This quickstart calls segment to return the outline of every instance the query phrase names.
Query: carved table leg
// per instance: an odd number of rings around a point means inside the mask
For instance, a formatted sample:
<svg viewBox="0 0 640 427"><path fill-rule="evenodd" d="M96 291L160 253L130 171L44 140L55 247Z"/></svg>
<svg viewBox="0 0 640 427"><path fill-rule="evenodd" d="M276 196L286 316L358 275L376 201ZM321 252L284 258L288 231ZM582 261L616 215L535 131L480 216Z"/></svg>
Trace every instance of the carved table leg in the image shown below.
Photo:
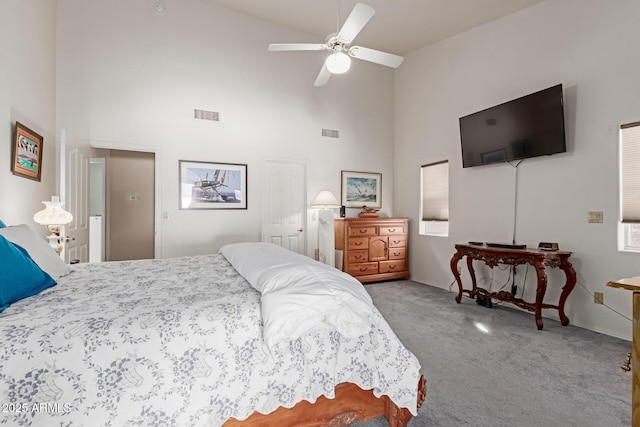
<svg viewBox="0 0 640 427"><path fill-rule="evenodd" d="M451 270L453 274L458 285L459 292L455 299L457 303L460 303L461 301L463 289L460 275L457 268L458 261L462 258L462 254L460 250L457 250L454 254L450 262Z"/></svg>
<svg viewBox="0 0 640 427"><path fill-rule="evenodd" d="M576 283L576 273L568 259L563 258L561 265L561 269L565 272L566 278L566 282L564 287L563 287L558 306L559 316L561 323L564 326L568 325L570 321L568 317L565 315L564 308L565 302L568 296L574 287Z"/></svg>
<svg viewBox="0 0 640 427"><path fill-rule="evenodd" d="M469 255L467 255L467 267L471 277L472 281L472 286L473 296L475 296L475 293L477 289L477 283L476 278L475 271L473 267L473 257Z"/></svg>
<svg viewBox="0 0 640 427"><path fill-rule="evenodd" d="M547 278L545 270L545 266L543 262L539 260L534 262L534 268L536 269L537 277L537 285L535 305L535 319L538 330L543 330L543 323L541 314L542 306L544 298L546 292L547 282Z"/></svg>

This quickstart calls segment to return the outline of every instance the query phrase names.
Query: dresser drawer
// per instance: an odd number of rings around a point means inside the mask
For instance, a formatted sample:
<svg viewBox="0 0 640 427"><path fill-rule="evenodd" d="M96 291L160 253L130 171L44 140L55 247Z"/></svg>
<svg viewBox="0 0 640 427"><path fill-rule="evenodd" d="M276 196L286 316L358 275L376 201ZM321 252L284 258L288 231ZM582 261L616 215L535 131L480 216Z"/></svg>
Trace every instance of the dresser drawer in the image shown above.
<svg viewBox="0 0 640 427"><path fill-rule="evenodd" d="M405 271L406 269L406 261L402 260L397 260L391 261L383 261L379 262L379 273L389 273Z"/></svg>
<svg viewBox="0 0 640 427"><path fill-rule="evenodd" d="M389 239L389 246L390 248L399 247L406 247L406 237L404 236L390 236Z"/></svg>
<svg viewBox="0 0 640 427"><path fill-rule="evenodd" d="M353 251L349 251L348 256L348 261L350 264L359 263L363 263L368 261L368 251L364 250L363 251L357 250Z"/></svg>
<svg viewBox="0 0 640 427"><path fill-rule="evenodd" d="M374 226L357 226L353 227L349 227L349 237L368 236L373 236L377 234L376 231L376 227Z"/></svg>
<svg viewBox="0 0 640 427"><path fill-rule="evenodd" d="M406 259L406 248L402 247L390 247L388 251L388 258L391 260L403 259L402 260Z"/></svg>
<svg viewBox="0 0 640 427"><path fill-rule="evenodd" d="M382 235L402 235L405 233L404 226L400 225L396 225L398 226L380 226L379 230L379 234Z"/></svg>
<svg viewBox="0 0 640 427"><path fill-rule="evenodd" d="M361 263L349 265L348 274L355 276L362 276L367 275L378 274L378 263L374 262L369 263Z"/></svg>
<svg viewBox="0 0 640 427"><path fill-rule="evenodd" d="M353 237L348 239L348 249L351 250L364 250L368 249L368 237Z"/></svg>

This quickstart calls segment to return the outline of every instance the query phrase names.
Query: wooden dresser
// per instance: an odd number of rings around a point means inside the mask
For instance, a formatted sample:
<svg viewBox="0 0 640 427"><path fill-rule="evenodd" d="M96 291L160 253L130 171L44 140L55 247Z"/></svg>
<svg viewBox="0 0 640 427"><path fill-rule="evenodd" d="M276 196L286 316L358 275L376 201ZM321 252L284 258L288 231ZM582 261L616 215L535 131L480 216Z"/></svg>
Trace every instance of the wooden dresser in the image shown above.
<svg viewBox="0 0 640 427"><path fill-rule="evenodd" d="M640 427L640 276L627 278L609 282L607 286L615 288L624 289L632 291L632 315L633 319L632 328L632 342L631 361L630 365L631 369L632 396L631 401L631 427Z"/></svg>
<svg viewBox="0 0 640 427"><path fill-rule="evenodd" d="M369 282L396 279L406 279L410 277L408 266L408 218L341 218L334 221L336 249L343 251L343 263L342 270L355 277L362 283Z"/></svg>

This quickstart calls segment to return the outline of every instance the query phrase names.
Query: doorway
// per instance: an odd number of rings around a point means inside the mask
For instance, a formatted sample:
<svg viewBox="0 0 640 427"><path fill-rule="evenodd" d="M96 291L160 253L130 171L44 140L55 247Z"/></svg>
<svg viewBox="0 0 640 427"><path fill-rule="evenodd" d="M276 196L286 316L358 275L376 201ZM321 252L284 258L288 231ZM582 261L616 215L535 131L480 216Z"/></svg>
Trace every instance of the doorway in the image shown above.
<svg viewBox="0 0 640 427"><path fill-rule="evenodd" d="M101 220L104 231L104 243L101 247L104 253L103 260L108 261L160 258L159 241L157 230L158 224L159 200L158 175L159 161L157 152L145 150L140 151L120 146L112 148L92 143L91 156L91 163L101 164L98 159L104 159L104 192L100 196L99 185L91 186L90 206L98 208L103 205ZM92 214L92 221L97 222Z"/></svg>
<svg viewBox="0 0 640 427"><path fill-rule="evenodd" d="M105 230L106 208L106 158L90 157L89 170L89 262L101 262L105 261L106 255L106 248L105 244L106 240Z"/></svg>

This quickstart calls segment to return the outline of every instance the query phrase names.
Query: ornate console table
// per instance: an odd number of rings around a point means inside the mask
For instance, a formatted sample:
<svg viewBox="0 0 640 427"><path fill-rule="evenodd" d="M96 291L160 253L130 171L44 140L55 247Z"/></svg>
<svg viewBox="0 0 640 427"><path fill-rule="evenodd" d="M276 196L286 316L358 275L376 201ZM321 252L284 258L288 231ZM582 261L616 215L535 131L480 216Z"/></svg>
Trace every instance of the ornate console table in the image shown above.
<svg viewBox="0 0 640 427"><path fill-rule="evenodd" d="M455 299L460 304L463 293L467 293L472 298L478 297L495 299L511 303L521 308L534 312L537 327L540 331L543 327L541 311L544 308L558 309L561 324L565 326L569 324L569 319L564 312L565 301L576 284L576 273L568 259L572 253L564 251L544 251L532 249L517 249L488 247L484 245L455 244L456 251L450 262L451 269L458 284L459 292ZM535 302L531 303L518 298L507 291L491 292L477 286L475 272L473 268L473 260L481 261L491 268L499 264L514 265L530 264L535 268L537 275L537 286ZM543 303L547 285L546 267L562 269L566 276L566 282L563 288L557 305ZM457 267L458 261L466 256L467 265L472 281L472 289L464 289Z"/></svg>

